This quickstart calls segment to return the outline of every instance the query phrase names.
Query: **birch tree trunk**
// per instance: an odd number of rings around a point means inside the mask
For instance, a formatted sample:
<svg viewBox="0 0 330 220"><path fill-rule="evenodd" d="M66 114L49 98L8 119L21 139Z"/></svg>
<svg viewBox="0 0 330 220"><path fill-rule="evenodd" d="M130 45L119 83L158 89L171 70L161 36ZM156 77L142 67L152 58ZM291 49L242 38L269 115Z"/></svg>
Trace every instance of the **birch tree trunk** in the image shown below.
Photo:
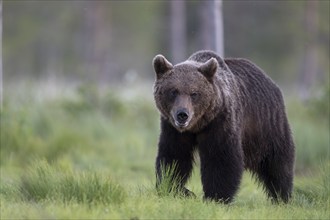
<svg viewBox="0 0 330 220"><path fill-rule="evenodd" d="M318 24L318 1L306 1L305 10L305 31L306 35L305 46L302 64L302 72L300 76L300 95L302 99L306 99L310 96L311 90L317 76L318 66L318 50L317 46Z"/></svg>
<svg viewBox="0 0 330 220"><path fill-rule="evenodd" d="M215 50L220 57L224 57L224 37L223 18L223 14L222 12L223 4L222 0L214 0L214 13L215 31Z"/></svg>
<svg viewBox="0 0 330 220"><path fill-rule="evenodd" d="M222 4L222 0L213 0L211 1L201 1L200 6L201 6L200 15L200 42L202 49L212 50L219 54L222 58L224 55L224 42L223 27Z"/></svg>
<svg viewBox="0 0 330 220"><path fill-rule="evenodd" d="M180 62L184 60L186 55L186 5L186 1L174 0L170 2L170 9L171 13L170 22L170 34L171 32L170 41L170 47L172 62L176 63Z"/></svg>

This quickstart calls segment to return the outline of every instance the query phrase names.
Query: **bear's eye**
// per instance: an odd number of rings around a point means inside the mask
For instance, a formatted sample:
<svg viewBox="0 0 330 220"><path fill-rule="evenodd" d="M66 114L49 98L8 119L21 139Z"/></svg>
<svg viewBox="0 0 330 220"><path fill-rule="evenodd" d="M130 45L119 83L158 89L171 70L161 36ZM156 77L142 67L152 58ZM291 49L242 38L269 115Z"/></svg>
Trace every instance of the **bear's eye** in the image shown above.
<svg viewBox="0 0 330 220"><path fill-rule="evenodd" d="M176 90L171 90L169 93L169 94L171 98L175 98L178 94L178 91Z"/></svg>
<svg viewBox="0 0 330 220"><path fill-rule="evenodd" d="M190 94L190 96L192 99L193 100L197 100L199 98L200 94L196 92L194 92Z"/></svg>

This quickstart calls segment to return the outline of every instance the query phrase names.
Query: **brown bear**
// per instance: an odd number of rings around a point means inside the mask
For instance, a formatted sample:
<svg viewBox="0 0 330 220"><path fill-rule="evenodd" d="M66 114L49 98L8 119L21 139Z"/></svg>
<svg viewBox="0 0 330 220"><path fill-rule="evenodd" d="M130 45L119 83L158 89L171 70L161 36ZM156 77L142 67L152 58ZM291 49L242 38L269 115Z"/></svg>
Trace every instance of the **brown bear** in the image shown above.
<svg viewBox="0 0 330 220"><path fill-rule="evenodd" d="M158 153L156 161L156 187L164 180L162 169L175 165L175 176L179 177L179 190L188 195L194 194L184 187L193 169L194 151L198 150L201 166L201 177L205 199L227 203L231 201L238 190L244 168L250 170L262 183L269 197L275 202L281 199L285 202L290 198L293 184L295 149L285 110L282 94L278 87L261 69L251 62L245 59L223 59L211 51L200 51L195 53L185 61L174 66L161 55L157 55L153 60L153 66L156 73L156 79L154 85L154 98L161 115L161 130L158 147Z"/></svg>

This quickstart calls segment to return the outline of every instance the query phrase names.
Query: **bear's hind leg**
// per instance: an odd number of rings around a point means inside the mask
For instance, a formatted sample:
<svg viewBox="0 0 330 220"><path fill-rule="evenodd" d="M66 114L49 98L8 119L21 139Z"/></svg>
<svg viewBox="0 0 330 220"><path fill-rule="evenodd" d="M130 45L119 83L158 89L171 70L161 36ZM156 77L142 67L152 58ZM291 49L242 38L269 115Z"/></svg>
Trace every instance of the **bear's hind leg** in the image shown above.
<svg viewBox="0 0 330 220"><path fill-rule="evenodd" d="M284 202L287 203L291 196L292 189L293 185L293 165L290 161L286 160L276 157L271 158L267 157L260 163L257 172L259 178L263 183L266 191L268 195L268 197L272 198L272 202L278 202L279 198Z"/></svg>

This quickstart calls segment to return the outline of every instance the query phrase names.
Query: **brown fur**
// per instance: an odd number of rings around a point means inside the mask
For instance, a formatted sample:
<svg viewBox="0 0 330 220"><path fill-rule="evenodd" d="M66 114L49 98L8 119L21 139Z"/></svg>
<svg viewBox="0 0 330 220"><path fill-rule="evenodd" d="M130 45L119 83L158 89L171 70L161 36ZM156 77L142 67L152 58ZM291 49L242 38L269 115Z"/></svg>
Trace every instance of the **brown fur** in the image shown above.
<svg viewBox="0 0 330 220"><path fill-rule="evenodd" d="M281 92L274 82L259 68L248 60L242 59L222 59L211 51L201 51L194 54L186 61L174 66L161 55L156 56L153 62L157 78L154 87L154 94L156 105L160 112L162 127L156 164L157 172L157 182L161 181L160 170L160 164L169 165L175 161L178 165L178 175L182 177L182 187L190 175L192 167L192 153L196 148L200 155L202 180L205 198L226 202L231 201L238 188L244 166L251 171L263 182L268 195L277 201L279 195L283 201L288 201L292 190L294 155L294 146L289 125L286 116L284 104Z"/></svg>

